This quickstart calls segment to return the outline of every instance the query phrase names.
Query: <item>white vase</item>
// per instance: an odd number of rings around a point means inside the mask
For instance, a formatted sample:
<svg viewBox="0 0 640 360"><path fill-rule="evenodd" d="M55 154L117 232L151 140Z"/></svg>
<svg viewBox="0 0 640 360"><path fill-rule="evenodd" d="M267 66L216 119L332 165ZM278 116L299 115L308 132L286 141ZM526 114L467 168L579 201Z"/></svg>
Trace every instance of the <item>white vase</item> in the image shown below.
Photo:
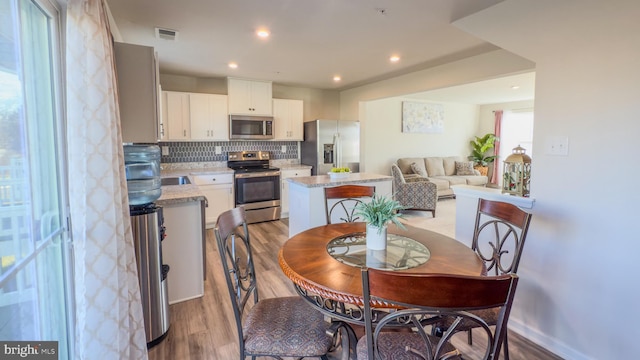
<svg viewBox="0 0 640 360"><path fill-rule="evenodd" d="M366 248L373 250L382 250L386 249L387 241L387 228L386 224L381 230L380 228L370 224L366 224Z"/></svg>

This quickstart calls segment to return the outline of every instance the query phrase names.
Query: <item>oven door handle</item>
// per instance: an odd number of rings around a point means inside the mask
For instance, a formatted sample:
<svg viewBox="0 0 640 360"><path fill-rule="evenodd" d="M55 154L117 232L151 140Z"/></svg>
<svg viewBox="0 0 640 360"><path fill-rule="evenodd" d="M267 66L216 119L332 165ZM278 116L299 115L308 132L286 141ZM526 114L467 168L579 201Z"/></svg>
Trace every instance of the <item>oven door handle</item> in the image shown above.
<svg viewBox="0 0 640 360"><path fill-rule="evenodd" d="M262 177L275 176L279 176L281 172L277 171L272 171L274 172L263 172L249 173L235 174L235 178L253 178Z"/></svg>

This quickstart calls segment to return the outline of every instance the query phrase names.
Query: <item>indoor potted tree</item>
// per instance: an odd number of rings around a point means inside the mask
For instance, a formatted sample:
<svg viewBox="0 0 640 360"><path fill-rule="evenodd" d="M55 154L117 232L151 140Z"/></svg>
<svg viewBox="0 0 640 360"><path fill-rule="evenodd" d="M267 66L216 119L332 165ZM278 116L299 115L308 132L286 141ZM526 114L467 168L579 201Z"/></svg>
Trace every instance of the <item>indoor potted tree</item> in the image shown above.
<svg viewBox="0 0 640 360"><path fill-rule="evenodd" d="M472 154L467 158L474 162L474 168L479 171L481 175L487 176L488 172L488 165L497 159L497 155L486 155L488 151L494 149L495 141L500 139L491 133L487 133L482 137L475 137L475 139L470 141L470 144L472 148Z"/></svg>
<svg viewBox="0 0 640 360"><path fill-rule="evenodd" d="M399 202L376 194L374 193L370 202L363 202L357 205L356 210L356 215L361 216L363 220L367 223L366 228L366 247L373 250L382 250L386 248L387 230L387 226L390 222L403 229L405 229L404 225L398 220L404 216L399 212L405 209Z"/></svg>

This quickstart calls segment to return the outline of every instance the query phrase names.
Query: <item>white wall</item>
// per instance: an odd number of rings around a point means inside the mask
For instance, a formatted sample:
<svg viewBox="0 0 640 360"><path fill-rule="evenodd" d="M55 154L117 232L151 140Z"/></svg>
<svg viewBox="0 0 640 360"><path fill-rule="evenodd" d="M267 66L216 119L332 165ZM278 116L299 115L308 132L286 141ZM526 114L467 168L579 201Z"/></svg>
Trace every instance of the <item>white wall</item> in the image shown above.
<svg viewBox="0 0 640 360"><path fill-rule="evenodd" d="M568 359L633 359L640 355L640 342L637 338L640 314L636 309L640 299L638 251L640 247L637 225L639 217L636 208L640 198L635 182L640 176L640 167L636 166L640 128L640 72L637 61L640 56L639 23L640 2L629 0L606 2L595 0L539 0L535 2L523 0L509 0L455 23L464 30L536 62L536 87L534 141L535 160L532 164L532 195L536 200L533 219L520 270L521 281L510 325ZM553 136L569 136L569 156L548 155L546 142Z"/></svg>
<svg viewBox="0 0 640 360"><path fill-rule="evenodd" d="M390 175L390 165L402 157L451 156L467 157L470 153L469 141L475 136L478 125L478 106L474 105L425 101L423 102L443 104L445 117L444 133L437 134L403 133L401 117L402 109L402 101L415 101L417 100L398 97L365 102L366 120L361 122L361 136L365 141L362 147L361 171Z"/></svg>
<svg viewBox="0 0 640 360"><path fill-rule="evenodd" d="M635 359L640 353L637 325L640 321L637 305L640 301L640 258L640 236L636 225L640 217L636 208L640 198L636 183L640 177L640 166L636 165L639 151L640 119L640 44L638 40L640 4L637 0L618 0L611 2L596 0L508 0L455 23L460 28L535 63L536 83L533 171L531 189L535 201L533 220L519 271L521 279L509 326L566 359ZM364 102L478 80L483 74L490 77L487 61L476 57L467 61L418 72L341 92L341 118L353 118L362 114L362 122L367 121L371 113ZM569 137L569 156L548 155L547 141L554 136ZM507 74L527 62L497 62ZM391 142L391 147L404 145ZM374 135L384 131L377 128Z"/></svg>

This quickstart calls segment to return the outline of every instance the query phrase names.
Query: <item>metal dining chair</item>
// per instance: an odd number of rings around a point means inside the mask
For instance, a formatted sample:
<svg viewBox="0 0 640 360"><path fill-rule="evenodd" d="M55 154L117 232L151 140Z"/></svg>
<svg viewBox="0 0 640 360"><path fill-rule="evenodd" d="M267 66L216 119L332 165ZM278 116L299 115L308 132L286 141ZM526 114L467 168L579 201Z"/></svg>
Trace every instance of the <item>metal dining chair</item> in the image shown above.
<svg viewBox="0 0 640 360"><path fill-rule="evenodd" d="M479 199L471 247L485 263L488 274L500 275L517 272L529 226L532 218L531 214L510 203L489 200ZM498 321L498 311L494 309L487 309L473 313L483 318L488 323L492 325ZM468 331L468 343L472 345L472 329L476 327L473 323L463 323L458 327L458 331ZM504 344L504 359L509 360L508 340L505 335ZM450 324L445 323L442 327L447 328Z"/></svg>
<svg viewBox="0 0 640 360"><path fill-rule="evenodd" d="M362 202L362 198L372 197L375 192L375 186L351 185L341 185L343 186L330 187L324 188L325 200L326 218L327 224L332 224L334 219L338 219L342 222L354 222L360 220L358 216L355 215L356 211L356 206ZM333 203L334 199L339 199Z"/></svg>
<svg viewBox="0 0 640 360"><path fill-rule="evenodd" d="M506 336L508 320L518 281L517 275L509 274L492 277L486 276L470 276L435 274L422 274L381 270L370 268L363 268L362 276L365 334L357 343L357 360L384 360L423 359L427 360L461 358L462 353L449 342L462 322L474 323L486 333L486 351L483 359L498 359L503 341ZM483 319L472 314L467 310L497 308L499 312L499 320L494 328ZM430 335L430 328L434 322L440 321L443 317L451 320L451 326L441 337ZM382 312L379 307L398 307L398 310ZM397 331L399 326L405 331Z"/></svg>
<svg viewBox="0 0 640 360"><path fill-rule="evenodd" d="M322 314L314 309L300 296L259 299L257 281L248 228L244 208L235 208L219 215L214 232L235 319L241 360L247 357L265 356L277 358L286 357L302 358L307 357L319 357L327 360L327 354L334 349L338 341L341 327L349 325L341 322L326 323Z"/></svg>

